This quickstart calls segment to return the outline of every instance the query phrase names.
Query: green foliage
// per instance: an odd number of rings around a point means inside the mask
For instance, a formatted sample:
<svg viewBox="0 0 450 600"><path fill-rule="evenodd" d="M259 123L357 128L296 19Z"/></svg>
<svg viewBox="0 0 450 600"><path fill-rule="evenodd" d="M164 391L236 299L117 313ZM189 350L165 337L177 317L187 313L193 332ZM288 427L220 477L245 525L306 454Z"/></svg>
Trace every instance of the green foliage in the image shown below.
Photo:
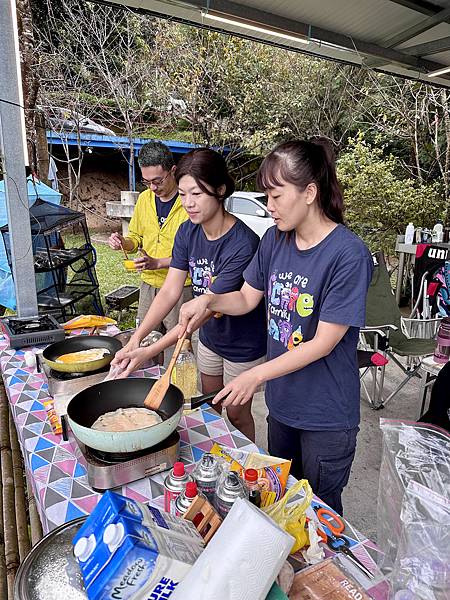
<svg viewBox="0 0 450 600"><path fill-rule="evenodd" d="M396 235L404 233L407 224L411 222L417 227L432 228L437 219L444 218L445 208L445 200L437 184L419 184L416 179L400 177L401 167L398 159L391 154L384 156L382 149L369 145L360 133L358 137L348 140L348 148L338 159L338 177L343 189L346 208L346 218L348 225L366 241L372 250L383 249L389 251L394 251Z"/></svg>

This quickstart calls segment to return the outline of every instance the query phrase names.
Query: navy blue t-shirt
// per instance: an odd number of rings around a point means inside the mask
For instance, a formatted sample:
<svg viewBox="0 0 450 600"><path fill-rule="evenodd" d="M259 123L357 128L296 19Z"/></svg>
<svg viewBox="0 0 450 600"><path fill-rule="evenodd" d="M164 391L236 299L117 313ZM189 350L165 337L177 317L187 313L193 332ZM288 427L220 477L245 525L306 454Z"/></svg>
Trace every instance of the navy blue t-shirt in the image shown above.
<svg viewBox="0 0 450 600"><path fill-rule="evenodd" d="M171 200L167 201L162 201L159 197L155 195L156 213L157 213L158 221L160 228L161 228L168 216L177 199L178 195L178 190L175 196Z"/></svg>
<svg viewBox="0 0 450 600"><path fill-rule="evenodd" d="M271 415L277 420L292 427L308 430L339 430L356 427L359 423L360 390L356 348L360 327L364 326L366 297L373 270L372 258L364 243L343 225L338 225L323 241L308 250L298 250L294 234L289 238L274 227L268 230L262 239L257 253L244 273L245 281L254 288L265 292L268 324L268 337L267 354L268 360L275 358L304 342L313 339L320 321L350 326L345 335L328 356L318 360L299 370L267 382L266 387L266 401Z"/></svg>
<svg viewBox="0 0 450 600"><path fill-rule="evenodd" d="M228 232L217 240L208 240L201 226L188 221L184 222L179 228L175 238L170 267L190 272L194 298L208 291L219 294L240 290L243 284L243 272L255 254L259 241L258 235L238 219ZM249 362L264 356L266 352L266 324L264 302L262 300L258 307L246 315L238 316L223 315L219 318L213 317L200 328L200 340L208 348L222 357L233 362Z"/></svg>

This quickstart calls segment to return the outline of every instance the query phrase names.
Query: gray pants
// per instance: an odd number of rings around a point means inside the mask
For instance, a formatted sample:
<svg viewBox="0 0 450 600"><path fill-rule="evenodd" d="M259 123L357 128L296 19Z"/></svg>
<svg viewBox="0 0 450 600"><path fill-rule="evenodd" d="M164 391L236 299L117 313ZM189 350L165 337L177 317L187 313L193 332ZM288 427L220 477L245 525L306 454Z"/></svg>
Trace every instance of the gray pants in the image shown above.
<svg viewBox="0 0 450 600"><path fill-rule="evenodd" d="M186 302L192 299L192 286L185 286L183 289L183 293L174 307L156 328L158 330L163 332L168 331L177 325L181 305ZM156 288L144 282L141 281L139 301L137 316L141 324L143 321L156 295L161 292L161 288Z"/></svg>

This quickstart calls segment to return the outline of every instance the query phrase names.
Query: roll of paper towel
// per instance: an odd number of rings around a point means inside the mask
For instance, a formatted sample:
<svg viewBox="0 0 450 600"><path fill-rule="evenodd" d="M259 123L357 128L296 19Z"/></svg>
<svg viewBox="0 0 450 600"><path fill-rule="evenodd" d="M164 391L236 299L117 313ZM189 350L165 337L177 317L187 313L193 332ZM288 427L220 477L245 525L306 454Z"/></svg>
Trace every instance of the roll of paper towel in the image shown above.
<svg viewBox="0 0 450 600"><path fill-rule="evenodd" d="M219 529L186 576L178 586L172 598L178 600L264 600L290 551L294 542L294 538L281 529L267 516L245 499L238 498Z"/></svg>

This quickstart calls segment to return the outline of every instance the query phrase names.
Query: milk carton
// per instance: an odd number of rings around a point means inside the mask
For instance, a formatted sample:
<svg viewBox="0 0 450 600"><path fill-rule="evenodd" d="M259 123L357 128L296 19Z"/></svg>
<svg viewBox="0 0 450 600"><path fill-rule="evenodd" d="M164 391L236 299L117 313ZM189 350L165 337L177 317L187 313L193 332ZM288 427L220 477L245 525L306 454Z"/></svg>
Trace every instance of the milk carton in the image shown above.
<svg viewBox="0 0 450 600"><path fill-rule="evenodd" d="M90 600L167 600L173 591L203 550L204 541L191 523L124 497L112 492L106 492L94 510L73 539L74 553L78 561L85 584L86 591Z"/></svg>
<svg viewBox="0 0 450 600"><path fill-rule="evenodd" d="M194 525L190 522L176 517L166 512L159 511L158 509L119 494L108 490L103 495L92 513L77 533L73 540L74 545L83 538L89 538L97 532L101 534L108 524L113 523L118 515L137 521L150 528L162 528L167 533L185 537L204 546L203 540Z"/></svg>

